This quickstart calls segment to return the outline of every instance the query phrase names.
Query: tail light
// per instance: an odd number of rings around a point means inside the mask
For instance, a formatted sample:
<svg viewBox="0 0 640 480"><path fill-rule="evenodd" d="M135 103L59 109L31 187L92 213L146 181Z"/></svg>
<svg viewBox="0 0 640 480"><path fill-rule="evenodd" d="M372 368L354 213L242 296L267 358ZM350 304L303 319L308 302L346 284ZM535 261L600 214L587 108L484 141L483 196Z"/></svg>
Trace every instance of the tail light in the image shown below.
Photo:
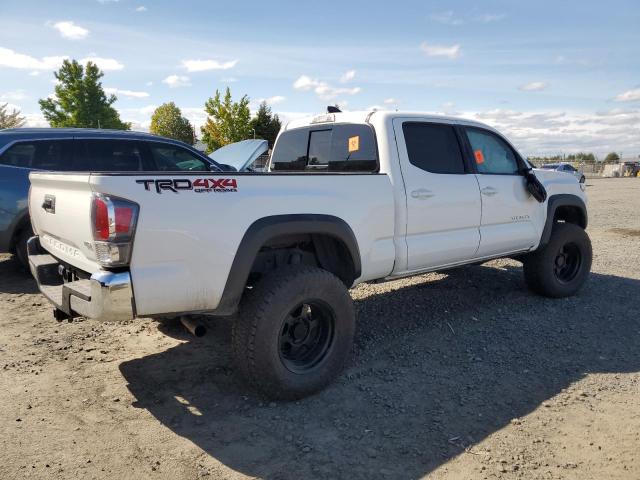
<svg viewBox="0 0 640 480"><path fill-rule="evenodd" d="M94 245L97 261L104 267L117 267L129 265L139 208L136 203L120 198L102 194L94 194L92 201L92 220Z"/></svg>

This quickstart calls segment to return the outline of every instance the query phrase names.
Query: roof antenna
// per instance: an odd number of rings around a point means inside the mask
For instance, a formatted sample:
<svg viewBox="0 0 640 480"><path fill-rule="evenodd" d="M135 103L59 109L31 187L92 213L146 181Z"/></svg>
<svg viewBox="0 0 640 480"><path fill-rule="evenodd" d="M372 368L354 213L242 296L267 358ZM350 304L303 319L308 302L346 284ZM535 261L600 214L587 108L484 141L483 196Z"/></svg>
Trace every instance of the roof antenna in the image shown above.
<svg viewBox="0 0 640 480"><path fill-rule="evenodd" d="M329 105L331 106L327 106L327 113L341 113L341 111L339 107L337 106L333 106Z"/></svg>

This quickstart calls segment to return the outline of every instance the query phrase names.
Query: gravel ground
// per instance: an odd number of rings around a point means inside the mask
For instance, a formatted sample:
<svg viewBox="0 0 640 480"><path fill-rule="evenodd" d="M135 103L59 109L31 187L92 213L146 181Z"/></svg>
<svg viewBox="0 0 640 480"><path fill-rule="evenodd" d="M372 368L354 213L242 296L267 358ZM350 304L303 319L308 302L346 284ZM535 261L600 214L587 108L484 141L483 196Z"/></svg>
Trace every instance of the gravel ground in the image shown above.
<svg viewBox="0 0 640 480"><path fill-rule="evenodd" d="M640 202L640 179L602 179L589 181L590 234L595 255L591 280L577 297L559 300L540 298L526 291L518 262L497 260L485 265L353 289L359 324L352 362L334 385L312 398L290 404L270 403L236 381L229 355L229 321L211 323L209 336L193 339L177 325L165 325L146 319L116 324L101 324L90 321L56 323L32 280L20 273L8 256L0 257L0 442L0 478L159 478L373 478L640 479Z"/></svg>

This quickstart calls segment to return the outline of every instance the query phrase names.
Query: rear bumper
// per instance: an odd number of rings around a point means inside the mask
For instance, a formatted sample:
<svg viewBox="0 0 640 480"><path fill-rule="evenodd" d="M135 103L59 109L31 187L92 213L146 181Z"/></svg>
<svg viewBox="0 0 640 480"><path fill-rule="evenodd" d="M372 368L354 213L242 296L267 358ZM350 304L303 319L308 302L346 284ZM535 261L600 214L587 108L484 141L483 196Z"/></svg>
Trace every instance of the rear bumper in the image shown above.
<svg viewBox="0 0 640 480"><path fill-rule="evenodd" d="M129 272L119 272L99 271L91 275L89 279L85 279L64 283L59 272L59 263L57 259L48 253L44 253L40 246L38 236L31 238L28 243L28 253L30 269L43 295L59 310L63 312L70 318L79 317L85 317L102 321L110 321L131 319L135 317L135 312L132 285Z"/></svg>

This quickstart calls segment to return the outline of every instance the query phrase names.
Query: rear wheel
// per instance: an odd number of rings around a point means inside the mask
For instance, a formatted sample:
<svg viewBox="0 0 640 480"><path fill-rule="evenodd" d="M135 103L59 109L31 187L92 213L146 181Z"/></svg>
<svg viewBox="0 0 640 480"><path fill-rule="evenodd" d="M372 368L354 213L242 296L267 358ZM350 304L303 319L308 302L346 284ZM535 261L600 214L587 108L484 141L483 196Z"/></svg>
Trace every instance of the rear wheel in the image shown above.
<svg viewBox="0 0 640 480"><path fill-rule="evenodd" d="M249 383L270 397L280 399L292 399L304 397L323 388L333 380L343 368L352 346L355 329L355 316L352 300L345 285L331 273L318 268L306 266L292 266L277 270L267 275L247 294L240 307L239 315L233 326L233 348L238 368Z"/></svg>
<svg viewBox="0 0 640 480"><path fill-rule="evenodd" d="M18 233L16 237L15 254L18 261L21 267L26 270L29 270L27 247L27 241L33 236L33 232L31 226L27 226Z"/></svg>
<svg viewBox="0 0 640 480"><path fill-rule="evenodd" d="M583 174L583 177L582 175L579 181L579 183L585 183L586 179L586 178Z"/></svg>
<svg viewBox="0 0 640 480"><path fill-rule="evenodd" d="M559 223L554 226L549 243L525 259L523 265L525 280L529 288L539 294L550 297L564 297L573 295L581 288L588 278L592 261L592 249L590 240L584 229L576 225L567 223Z"/></svg>

